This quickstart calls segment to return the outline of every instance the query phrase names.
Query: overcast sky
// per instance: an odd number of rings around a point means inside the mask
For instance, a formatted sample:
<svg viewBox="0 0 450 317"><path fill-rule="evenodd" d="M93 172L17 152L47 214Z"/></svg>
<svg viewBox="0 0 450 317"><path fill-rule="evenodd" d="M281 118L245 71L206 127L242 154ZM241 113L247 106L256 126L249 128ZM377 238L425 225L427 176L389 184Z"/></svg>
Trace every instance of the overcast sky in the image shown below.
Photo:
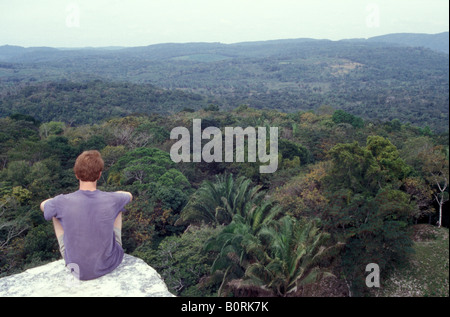
<svg viewBox="0 0 450 317"><path fill-rule="evenodd" d="M34 0L0 0L0 45L40 46L65 47L142 46L159 43L178 42L212 42L233 43L245 41L297 38L312 38L337 40L347 38L364 38L391 33L439 33L449 30L449 0L443 0Z"/></svg>

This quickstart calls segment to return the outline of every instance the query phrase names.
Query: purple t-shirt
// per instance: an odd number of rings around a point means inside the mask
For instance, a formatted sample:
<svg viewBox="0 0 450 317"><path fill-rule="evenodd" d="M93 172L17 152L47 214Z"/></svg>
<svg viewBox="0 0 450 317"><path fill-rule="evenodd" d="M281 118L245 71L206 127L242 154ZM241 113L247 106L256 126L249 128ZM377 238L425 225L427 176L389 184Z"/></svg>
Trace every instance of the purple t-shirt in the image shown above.
<svg viewBox="0 0 450 317"><path fill-rule="evenodd" d="M78 268L79 280L88 280L97 278L114 270L122 261L124 252L121 246L116 242L114 232L114 222L119 213L124 210L124 206L132 200L128 194L112 192L104 192L99 190L91 191L79 190L69 194L59 195L47 202L44 206L44 218L49 221L54 217L60 221L64 231L65 258L66 264Z"/></svg>

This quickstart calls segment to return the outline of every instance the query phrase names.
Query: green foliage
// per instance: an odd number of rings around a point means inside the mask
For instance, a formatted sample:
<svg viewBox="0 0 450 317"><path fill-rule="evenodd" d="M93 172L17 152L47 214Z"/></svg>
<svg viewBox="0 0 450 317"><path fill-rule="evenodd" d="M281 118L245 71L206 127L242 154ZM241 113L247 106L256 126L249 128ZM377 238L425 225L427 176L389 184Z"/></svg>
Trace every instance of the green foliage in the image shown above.
<svg viewBox="0 0 450 317"><path fill-rule="evenodd" d="M70 145L67 137L63 136L50 136L46 141L48 149L48 156L55 156L58 161L61 162L61 166L65 168L72 168L75 162L76 157L79 153L78 149Z"/></svg>
<svg viewBox="0 0 450 317"><path fill-rule="evenodd" d="M413 225L414 252L408 262L403 265L399 265L388 275L383 278L383 283L379 289L375 290L375 296L388 297L449 297L449 235L448 228L439 228L426 224Z"/></svg>
<svg viewBox="0 0 450 317"><path fill-rule="evenodd" d="M229 256L230 252L240 257L241 263L246 253L250 253L257 250L258 241L257 237L259 233L276 219L282 212L281 208L272 201L266 201L259 205L253 206L245 215L235 214L230 224L223 229L217 237L210 239L205 247L208 250L214 250L219 252L213 266L213 270L226 269L233 264L234 258Z"/></svg>
<svg viewBox="0 0 450 317"><path fill-rule="evenodd" d="M422 130L394 119L386 123L366 121L362 126L352 124L353 117L323 106L318 113L301 111L289 114L279 111L257 109L244 105L229 113L221 107L219 111L178 112L168 116L138 114L80 126L57 121L42 123L21 116L0 119L0 275L8 275L59 257L52 225L43 219L39 204L44 199L77 190L77 182L73 174L73 162L82 150L95 148L101 151L105 162L105 169L99 182L99 190L125 190L133 192L134 198L123 218L123 241L125 251L142 257L162 275L173 292L181 296L296 296L301 285L316 281L332 269L336 279L345 279L351 286L354 295L369 295L364 284L365 266L369 263L378 263L384 275L408 260L412 242L408 235L411 223L437 218L435 199L441 200L444 214L448 191L445 187L445 177L448 173L448 135L424 134ZM169 131L176 126L190 127L193 118L201 118L205 126L278 126L280 134L279 147L280 166L275 174L259 175L258 164L242 163L173 163L168 152L172 143L169 139ZM75 98L75 89L79 86L67 83L51 88ZM32 101L41 96L38 87L22 91ZM333 258L328 258L329 247L346 243ZM195 229L194 225L202 222L212 225ZM79 92L88 92L90 83L86 83ZM107 87L98 81L97 88ZM207 104L220 104L210 100Z"/></svg>
<svg viewBox="0 0 450 317"><path fill-rule="evenodd" d="M384 190L374 198L369 198L358 195L353 197L347 196L342 197L335 196L331 201L329 209L324 217L325 229L332 233L335 238L339 239L346 244L342 254L342 270L351 285L352 292L356 295L361 295L368 291L365 285L365 268L368 263L377 263L384 273L396 265L404 263L411 251L412 243L408 231L408 218L411 207L407 195L400 191Z"/></svg>
<svg viewBox="0 0 450 317"><path fill-rule="evenodd" d="M411 250L411 240L408 234L408 227L418 205L411 202L411 195L400 190L406 176L411 173L411 169L400 157L398 150L389 140L379 136L368 136L366 147L361 147L355 142L351 144L338 144L330 152L333 162L333 168L327 178L331 190L328 195L330 204L322 216L325 221L327 230L332 233L335 238L346 243L346 247L342 257L343 272L350 281L354 293L360 295L367 291L364 282L365 266L369 263L376 263L383 269L390 269L396 263L403 263Z"/></svg>
<svg viewBox="0 0 450 317"><path fill-rule="evenodd" d="M280 139L279 141L278 148L279 152L281 152L283 159L286 159L293 160L298 157L299 162L303 165L307 164L311 162L311 156L308 150L308 149L303 146L292 141L291 141L284 139Z"/></svg>
<svg viewBox="0 0 450 317"><path fill-rule="evenodd" d="M218 234L219 228L214 229L208 226L192 227L180 236L171 236L164 239L155 250L146 244L138 248L132 255L140 257L159 272L167 285L170 291L179 296L213 296L217 288L217 283L205 280L210 271L210 269L213 259L209 253L203 252L203 246L206 241Z"/></svg>
<svg viewBox="0 0 450 317"><path fill-rule="evenodd" d="M159 183L164 186L171 188L184 189L188 189L190 186L190 184L186 177L178 170L173 168L171 169L170 169L161 176L158 180Z"/></svg>
<svg viewBox="0 0 450 317"><path fill-rule="evenodd" d="M65 128L65 124L64 122L60 122L50 121L51 122L41 124L39 128L39 131L41 138L46 138L50 136L51 135L59 135L63 132Z"/></svg>
<svg viewBox="0 0 450 317"><path fill-rule="evenodd" d="M123 145L115 146L107 145L100 151L105 165L105 169L109 169L110 167L116 163L116 161L126 153L126 149Z"/></svg>
<svg viewBox="0 0 450 317"><path fill-rule="evenodd" d="M246 269L244 280L244 284L255 284L270 289L276 296L285 296L292 292L297 291L298 287L316 282L322 278L332 275L320 268L319 263L326 256L329 249L326 245L329 238L329 234L322 232L315 222L303 219L299 220L289 217L283 217L280 221L271 226L266 227L261 231L260 235L263 240L268 241L268 247L266 253L267 258L262 261L253 263Z"/></svg>
<svg viewBox="0 0 450 317"><path fill-rule="evenodd" d="M290 217L285 217L278 221L276 220L282 211L279 206L269 201L265 201L250 209L246 208L243 214L234 214L231 222L215 237L209 240L205 246L206 251L217 251L217 256L211 268L212 272L222 272L222 284L219 290L220 296L225 288L230 286L240 291L250 288L258 288L261 292L268 289L278 296L284 296L291 292L296 290L299 285L316 282L323 273L316 265L324 252L329 235L319 232L319 228L311 222L305 221L299 221Z"/></svg>
<svg viewBox="0 0 450 317"><path fill-rule="evenodd" d="M203 221L214 224L226 224L230 223L234 215L237 214L242 216L246 214L249 209L260 200L264 193L260 191L261 186L255 186L251 184L251 180L244 177L239 177L235 180L232 174L226 175L217 175L215 183L206 180L199 189L193 194L185 208L182 210L181 219L182 223L191 222L199 222Z"/></svg>
<svg viewBox="0 0 450 317"><path fill-rule="evenodd" d="M314 283L329 274L319 267L320 260L327 256L327 250L326 243L329 238L328 234L321 232L314 222L303 219L298 221L291 217L284 217L277 221L270 217L265 218L262 226L255 231L247 220L239 215L235 215L232 222L221 231L219 235L209 240L205 246L207 251L217 251L217 256L211 268L214 273L222 272L222 282L219 292L219 296L227 292L223 289L232 290L236 293L243 294L250 292L254 294L262 294L276 296L285 296L292 292L297 291L298 286Z"/></svg>
<svg viewBox="0 0 450 317"><path fill-rule="evenodd" d="M161 202L162 206L160 206L164 209L170 209L179 213L186 203L188 199L188 195L183 190L169 186L163 186L156 190L153 200Z"/></svg>
<svg viewBox="0 0 450 317"><path fill-rule="evenodd" d="M216 257L211 267L211 274L221 276L222 281L217 295L223 296L224 287L227 288L228 284L231 280L243 278L246 269L255 258L255 253L259 252L261 247L258 239L250 226L241 215L235 215L231 223L224 227L220 233L215 237L210 238L205 245L205 251L215 253Z"/></svg>
<svg viewBox="0 0 450 317"><path fill-rule="evenodd" d="M91 150L99 150L103 149L106 145L106 143L104 137L99 135L94 135L84 142L82 142L79 146L79 148L78 152L81 153L84 151Z"/></svg>
<svg viewBox="0 0 450 317"><path fill-rule="evenodd" d="M129 185L134 184L144 184L159 183L162 185L183 189L190 187L189 183L182 173L175 168L175 163L171 161L170 156L167 152L154 148L138 148L128 152L119 159L111 168L109 174L108 181L112 183Z"/></svg>
<svg viewBox="0 0 450 317"><path fill-rule="evenodd" d="M25 260L26 262L39 265L40 264L50 260L54 260L60 258L59 248L54 236L53 226L47 224L43 224L32 228L27 235L24 242L24 253L26 256Z"/></svg>
<svg viewBox="0 0 450 317"><path fill-rule="evenodd" d="M401 157L397 149L389 140L379 136L369 136L367 140L367 149L372 152L373 157L375 158L379 166L378 180L379 184L391 184L397 180L402 180L410 174L412 170L404 161ZM398 185L394 183L393 187L398 187Z"/></svg>
<svg viewBox="0 0 450 317"><path fill-rule="evenodd" d="M418 47L407 47L370 41L305 41L301 39L277 42L245 43L227 45L212 43L173 45L169 44L112 51L96 52L95 57L84 50L41 53L38 60L35 54L21 54L10 61L0 74L4 89L1 93L0 113L2 117L18 112L26 115L33 114L37 120L70 122L77 124L90 124L112 117L120 117L136 113L175 113L184 108L195 110L205 108L212 104L222 109L231 109L244 103L259 109L279 109L285 112L307 111L317 109L323 105L331 105L360 118L390 122L395 119L424 127L429 126L424 135L432 131L448 132L448 105L449 63L447 55ZM361 126L361 121L348 120L350 125ZM156 82L162 89L147 84Z"/></svg>
<svg viewBox="0 0 450 317"><path fill-rule="evenodd" d="M350 124L355 128L360 128L364 127L364 121L360 118L344 111L342 110L338 110L336 111L335 111L332 117L332 121L337 124L342 123L346 123Z"/></svg>
<svg viewBox="0 0 450 317"><path fill-rule="evenodd" d="M388 185L397 188L399 187L399 181L403 180L411 172L411 168L401 159L398 150L389 140L379 136L369 136L367 139L367 147L360 147L357 142L350 144L339 144L332 148L329 153L334 163L332 173L329 179L334 188L348 188L355 193L375 193L381 188Z"/></svg>
<svg viewBox="0 0 450 317"><path fill-rule="evenodd" d="M378 185L376 180L379 170L379 166L372 154L367 148L360 147L356 141L350 144L339 144L332 148L329 154L334 164L331 173L329 177L331 186L336 189L341 188L348 188L355 193L368 192L376 192Z"/></svg>
<svg viewBox="0 0 450 317"><path fill-rule="evenodd" d="M12 161L5 170L2 171L2 178L13 186L27 186L29 182L27 179L30 172L30 168L29 164L25 161Z"/></svg>
<svg viewBox="0 0 450 317"><path fill-rule="evenodd" d="M218 105L210 104L203 109L206 111L219 111L219 107Z"/></svg>
<svg viewBox="0 0 450 317"><path fill-rule="evenodd" d="M32 113L36 120L47 122L53 121L66 122L77 124L93 124L112 117L121 117L135 113L141 113L150 114L156 112L167 114L171 110L175 110L187 107L198 109L207 104L203 97L195 94L182 92L178 90L163 90L147 84L135 84L106 82L98 80L91 81L83 83L62 81L29 84L23 89L14 94L10 94L7 99L3 98L0 104L0 117L9 116L11 112ZM23 120L29 118L25 115L14 115L14 120ZM33 124L36 122L28 120ZM43 131L48 127L44 126Z"/></svg>

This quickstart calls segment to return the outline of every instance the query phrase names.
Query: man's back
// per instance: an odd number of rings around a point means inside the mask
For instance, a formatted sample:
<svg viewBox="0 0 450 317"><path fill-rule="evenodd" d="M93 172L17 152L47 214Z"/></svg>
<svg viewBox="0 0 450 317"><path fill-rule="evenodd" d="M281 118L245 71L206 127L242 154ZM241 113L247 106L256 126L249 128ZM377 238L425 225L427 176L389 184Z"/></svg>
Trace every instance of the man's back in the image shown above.
<svg viewBox="0 0 450 317"><path fill-rule="evenodd" d="M83 190L79 190L73 193L57 196L44 205L44 218L50 220L54 217L59 220L64 230L63 240L65 248L64 257L67 265L76 266L80 280L87 280L97 278L114 270L122 261L124 252L114 233L114 221L126 204L130 202L130 196L123 193Z"/></svg>

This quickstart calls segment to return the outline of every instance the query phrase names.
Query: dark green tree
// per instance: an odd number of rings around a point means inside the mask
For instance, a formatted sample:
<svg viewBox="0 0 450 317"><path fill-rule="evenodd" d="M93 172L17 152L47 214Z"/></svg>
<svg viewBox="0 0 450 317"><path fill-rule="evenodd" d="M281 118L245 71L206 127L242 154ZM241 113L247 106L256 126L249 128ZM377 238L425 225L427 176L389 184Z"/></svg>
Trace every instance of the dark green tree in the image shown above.
<svg viewBox="0 0 450 317"><path fill-rule="evenodd" d="M343 271L351 286L354 295L363 295L367 290L364 283L365 266L370 263L377 263L382 270L388 270L396 263L403 263L411 250L412 243L407 229L412 219L416 206L412 203L409 195L399 190L403 179L409 172L409 168L399 157L397 149L388 140L378 136L368 137L367 147L360 147L356 142L352 144L338 144L329 152L332 158L333 168L327 178L329 205L321 216L324 221L324 229L331 233L333 238L346 244L342 254L342 261Z"/></svg>

